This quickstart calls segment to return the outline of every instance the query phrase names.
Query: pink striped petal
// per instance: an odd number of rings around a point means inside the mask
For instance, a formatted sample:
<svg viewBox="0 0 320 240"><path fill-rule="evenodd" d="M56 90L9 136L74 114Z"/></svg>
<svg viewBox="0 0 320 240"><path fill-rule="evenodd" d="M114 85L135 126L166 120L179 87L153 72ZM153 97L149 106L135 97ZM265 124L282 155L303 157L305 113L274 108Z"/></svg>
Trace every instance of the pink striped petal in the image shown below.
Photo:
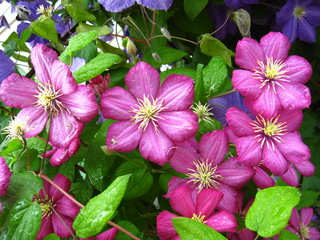
<svg viewBox="0 0 320 240"><path fill-rule="evenodd" d="M256 40L249 38L243 38L242 40L237 43L236 50L235 61L237 65L244 69L249 70L253 70L258 67L259 67L258 62L259 61L264 61L265 57L262 49L260 45Z"/></svg>
<svg viewBox="0 0 320 240"><path fill-rule="evenodd" d="M236 149L238 156L238 160L240 163L244 163L245 165L252 166L258 165L262 159L262 150L260 145L254 137L254 135L250 135L252 136L243 137L236 139L234 143L235 143Z"/></svg>
<svg viewBox="0 0 320 240"><path fill-rule="evenodd" d="M115 228L112 228L96 236L95 240L113 240L116 236L119 230Z"/></svg>
<svg viewBox="0 0 320 240"><path fill-rule="evenodd" d="M199 146L200 148L200 157L206 161L213 162L213 166L220 164L224 159L225 155L228 151L229 147L228 140L226 133L222 130L215 130L210 133L208 133L204 134L200 140Z"/></svg>
<svg viewBox="0 0 320 240"><path fill-rule="evenodd" d="M187 217L191 218L196 211L196 207L194 202L192 198L192 190L190 187L186 186L179 186L172 194L170 200L170 204L173 210L179 213L185 217Z"/></svg>
<svg viewBox="0 0 320 240"><path fill-rule="evenodd" d="M194 80L187 76L183 75L170 74L164 81L161 86L157 95L157 99L164 99L163 106L167 108L162 111L179 111L184 110L188 108L193 104L194 96Z"/></svg>
<svg viewBox="0 0 320 240"><path fill-rule="evenodd" d="M187 110L181 111L166 112L162 112L157 116L160 117L156 120L159 120L155 123L160 125L159 126L162 130L172 141L177 142L182 142L187 140L194 136L196 134L198 127L198 117L192 110L188 109Z"/></svg>
<svg viewBox="0 0 320 240"><path fill-rule="evenodd" d="M291 45L291 44L288 38L283 34L279 32L270 32L261 38L260 43L261 46L267 58L271 58L274 60L279 60L277 59L284 61L286 58L290 49Z"/></svg>
<svg viewBox="0 0 320 240"><path fill-rule="evenodd" d="M79 212L80 208L73 202L70 199L63 195L64 196L60 197L57 201L54 201L55 207L56 212L60 214L68 217L75 218Z"/></svg>
<svg viewBox="0 0 320 240"><path fill-rule="evenodd" d="M162 211L157 217L157 233L158 233L161 240L169 240L173 239L178 235L172 224L172 219L175 218L179 217L178 215L171 213L165 210L166 211Z"/></svg>
<svg viewBox="0 0 320 240"><path fill-rule="evenodd" d="M309 240L319 240L320 238L320 232L314 227L309 227Z"/></svg>
<svg viewBox="0 0 320 240"><path fill-rule="evenodd" d="M267 168L269 168L272 173L279 176L284 174L288 169L288 163L287 161L279 150L277 146L276 147L275 145L273 150L271 146L270 149L265 146L263 149L263 153L262 156L265 164Z"/></svg>
<svg viewBox="0 0 320 240"><path fill-rule="evenodd" d="M309 207L303 207L300 212L301 219L301 223L304 225L308 226L310 223L312 219L313 215L313 208Z"/></svg>
<svg viewBox="0 0 320 240"><path fill-rule="evenodd" d="M55 71L57 69L52 68L55 60L58 60L58 56L56 52L53 50L42 44L37 44L36 46L31 49L31 60L34 67L37 78L39 79L42 84L49 83L47 84L52 84L51 79L52 79L51 75L51 71Z"/></svg>
<svg viewBox="0 0 320 240"><path fill-rule="evenodd" d="M53 229L54 233L60 237L61 238L68 238L73 235L72 234L74 231L72 227L73 221L74 220L69 217L67 217L60 215L60 219L56 214L57 213L53 213L52 216L52 221Z"/></svg>
<svg viewBox="0 0 320 240"><path fill-rule="evenodd" d="M224 126L223 129L226 133L228 137L228 139L230 143L234 143L235 141L238 137L239 136L236 136L233 132L230 127L226 126Z"/></svg>
<svg viewBox="0 0 320 240"><path fill-rule="evenodd" d="M236 107L230 107L227 111L226 116L226 120L228 124L228 126L237 137L249 136L254 134L254 131L251 124L253 120L252 119L248 114L241 110Z"/></svg>
<svg viewBox="0 0 320 240"><path fill-rule="evenodd" d="M303 143L299 132L297 131L292 133L287 133L281 137L283 141L284 142L276 143L276 144L283 156L289 161L295 164L300 163L306 161L310 159L311 155L309 148Z"/></svg>
<svg viewBox="0 0 320 240"><path fill-rule="evenodd" d="M156 131L154 126L149 124L149 125L146 130L142 135L140 143L139 148L141 154L144 158L149 160L160 165L163 165L170 160L171 154L173 154L173 150L174 144L162 130L162 129L158 128L158 131Z"/></svg>
<svg viewBox="0 0 320 240"><path fill-rule="evenodd" d="M234 88L238 91L245 97L247 97L251 99L256 99L261 95L262 91L262 89L260 89L261 83L259 79L255 78L252 74L254 74L250 71L244 70L238 69L240 70L234 70L232 74L232 82L234 86Z"/></svg>
<svg viewBox="0 0 320 240"><path fill-rule="evenodd" d="M136 104L138 104L134 97L127 91L124 89L120 87L113 87L115 88L108 89L102 94L100 104L102 113L105 118L108 118L116 120L130 120L134 113L132 113L133 108L137 108Z"/></svg>
<svg viewBox="0 0 320 240"><path fill-rule="evenodd" d="M277 90L278 94L278 97L282 107L285 109L290 110L294 110L308 108L311 102L311 96L309 88L304 85L297 83L290 83L284 82L280 84L284 87L284 89L279 87Z"/></svg>
<svg viewBox="0 0 320 240"><path fill-rule="evenodd" d="M3 102L8 106L18 108L23 108L28 107L34 104L37 100L38 99L34 96L37 95L37 90L38 84L32 80L20 75L13 73L6 79L1 83L0 91L0 95Z"/></svg>
<svg viewBox="0 0 320 240"><path fill-rule="evenodd" d="M54 182L61 188L65 191L68 192L71 186L71 183L69 179L63 175L59 173L53 178L53 182ZM50 187L50 193L49 195L52 199L53 197L54 202L59 200L63 195L57 188L52 185Z"/></svg>
<svg viewBox="0 0 320 240"><path fill-rule="evenodd" d="M223 197L223 194L219 191L211 189L204 189L197 195L196 206L196 212L198 215L199 216L200 214L206 216L206 218L208 218L214 214L214 211L217 206Z"/></svg>
<svg viewBox="0 0 320 240"><path fill-rule="evenodd" d="M125 77L125 81L126 85L131 93L137 98L142 100L144 96L156 97L159 88L160 82L160 76L157 70L152 67L152 66L145 62L139 62L132 68L131 68Z"/></svg>
<svg viewBox="0 0 320 240"><path fill-rule="evenodd" d="M307 83L310 78L311 78L312 72L312 68L310 64L307 60L302 57L294 55L288 57L285 62L285 66L284 70L288 71L287 72L286 75L289 76L290 81L297 83L303 84Z"/></svg>
<svg viewBox="0 0 320 240"><path fill-rule="evenodd" d="M53 233L52 222L52 215L48 216L50 217L43 217L42 220L41 226L36 238L37 240L41 240L45 238L48 235L52 233Z"/></svg>
<svg viewBox="0 0 320 240"><path fill-rule="evenodd" d="M288 170L285 174L281 175L282 180L288 184L289 185L293 187L298 187L299 181L296 171L290 164Z"/></svg>
<svg viewBox="0 0 320 240"><path fill-rule="evenodd" d="M289 222L294 228L299 228L300 226L300 218L297 208L293 208L292 211L291 216Z"/></svg>
<svg viewBox="0 0 320 240"><path fill-rule="evenodd" d="M220 184L222 185L219 185L218 190L223 193L224 196L218 205L217 209L218 208L220 210L226 210L230 212L236 212L237 208L237 202L239 199L241 195L241 193L240 191L228 186L224 184Z"/></svg>
<svg viewBox="0 0 320 240"><path fill-rule="evenodd" d="M299 129L301 124L302 124L303 114L301 110L296 110L292 111L281 111L279 115L278 122L279 123L284 123L285 121L285 124L287 132L291 132L296 131Z"/></svg>
<svg viewBox="0 0 320 240"><path fill-rule="evenodd" d="M294 164L294 165L303 176L310 177L314 174L315 170L315 166L309 161L305 161L297 164Z"/></svg>
<svg viewBox="0 0 320 240"><path fill-rule="evenodd" d="M76 117L79 121L86 122L90 121L97 115L99 107L97 103L96 104L96 99L93 90L88 86L83 85L79 85L79 86L76 91L70 94L64 95L58 98L58 99L70 112L74 117Z"/></svg>
<svg viewBox="0 0 320 240"><path fill-rule="evenodd" d="M142 131L138 129L138 125L136 124L132 124L132 122L128 121L118 121L120 122L113 123L109 128L107 133L106 142L107 145L109 150L113 150L123 152L128 152L132 151L137 148L138 145L140 141L142 135Z"/></svg>
<svg viewBox="0 0 320 240"><path fill-rule="evenodd" d="M270 118L278 115L278 114L280 107L280 102L278 98L279 94L275 94L271 86L270 89L267 89L267 86L265 86L260 96L254 101L253 106L254 110L256 111L261 115L266 118Z"/></svg>
<svg viewBox="0 0 320 240"><path fill-rule="evenodd" d="M275 182L273 178L269 175L262 169L259 167L255 167L256 171L255 175L253 176L253 180L255 184L258 188L263 189L267 188L272 187L275 185Z"/></svg>
<svg viewBox="0 0 320 240"><path fill-rule="evenodd" d="M236 219L234 215L228 211L224 210L221 210L214 214L213 216L206 220L208 222L204 223L209 226L215 230L219 232L235 232L238 230L236 229L238 225Z"/></svg>

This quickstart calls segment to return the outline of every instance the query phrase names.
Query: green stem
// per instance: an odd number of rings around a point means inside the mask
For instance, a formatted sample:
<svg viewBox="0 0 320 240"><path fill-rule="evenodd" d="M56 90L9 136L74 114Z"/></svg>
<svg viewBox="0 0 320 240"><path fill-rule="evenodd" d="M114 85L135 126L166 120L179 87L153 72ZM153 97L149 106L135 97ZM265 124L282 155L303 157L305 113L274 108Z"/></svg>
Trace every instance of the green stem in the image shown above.
<svg viewBox="0 0 320 240"><path fill-rule="evenodd" d="M234 90L231 90L226 92L212 97L213 98L221 97L227 95L231 93L236 92L236 90L232 89Z"/></svg>

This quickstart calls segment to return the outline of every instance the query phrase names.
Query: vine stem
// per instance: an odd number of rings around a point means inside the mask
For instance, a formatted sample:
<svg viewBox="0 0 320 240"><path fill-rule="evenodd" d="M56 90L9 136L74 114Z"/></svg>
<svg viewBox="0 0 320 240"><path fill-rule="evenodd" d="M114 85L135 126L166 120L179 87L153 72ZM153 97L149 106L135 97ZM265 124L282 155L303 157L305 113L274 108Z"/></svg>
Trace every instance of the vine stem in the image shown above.
<svg viewBox="0 0 320 240"><path fill-rule="evenodd" d="M53 186L56 188L64 195L70 200L78 206L78 207L83 208L84 206L75 199L58 185L55 183L48 177L44 174L40 172L38 175L40 177L48 182ZM107 225L108 224L111 226L116 228L120 231L124 233L133 239L137 240L141 240L141 239L135 236L131 233L125 229L115 223L111 221L107 221Z"/></svg>

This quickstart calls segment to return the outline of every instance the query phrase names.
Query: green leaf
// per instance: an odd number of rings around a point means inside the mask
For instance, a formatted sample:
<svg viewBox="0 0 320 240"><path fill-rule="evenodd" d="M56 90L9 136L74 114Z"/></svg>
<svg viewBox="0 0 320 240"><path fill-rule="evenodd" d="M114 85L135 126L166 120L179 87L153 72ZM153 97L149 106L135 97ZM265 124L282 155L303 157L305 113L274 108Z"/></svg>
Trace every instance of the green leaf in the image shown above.
<svg viewBox="0 0 320 240"><path fill-rule="evenodd" d="M97 76L115 64L120 62L123 59L119 56L114 54L108 53L101 53L81 68L74 72L73 75L77 82L80 83L91 79Z"/></svg>
<svg viewBox="0 0 320 240"><path fill-rule="evenodd" d="M31 200L34 194L38 193L41 188L43 184L43 180L34 173L30 172L24 172L22 173L13 173L9 184L7 193L13 197L14 199L18 199L25 198Z"/></svg>
<svg viewBox="0 0 320 240"><path fill-rule="evenodd" d="M169 69L160 73L161 82L162 81L167 77L172 74L176 74L189 76L191 78L195 80L196 78L196 71L194 69L188 68L177 67L175 68Z"/></svg>
<svg viewBox="0 0 320 240"><path fill-rule="evenodd" d="M297 205L300 199L300 193L298 189L293 187L285 186L278 186L265 189L258 192L255 199L246 216L246 227L252 230L257 232L261 236L267 238L274 236L282 230L287 224L291 215L292 209L294 207Z"/></svg>
<svg viewBox="0 0 320 240"><path fill-rule="evenodd" d="M181 240L206 240L210 239L219 240L226 240L226 238L218 232L213 229L210 227L202 223L192 219L183 217L178 217L180 218L173 218L172 221L173 224L175 229L178 233L181 238Z"/></svg>
<svg viewBox="0 0 320 240"><path fill-rule="evenodd" d="M298 240L300 239L297 235L292 232L285 229L281 232L281 233L278 239L279 240Z"/></svg>
<svg viewBox="0 0 320 240"><path fill-rule="evenodd" d="M236 24L243 38L244 37L251 37L250 31L251 25L251 19L250 15L246 10L242 9L239 9L233 13L233 20Z"/></svg>
<svg viewBox="0 0 320 240"><path fill-rule="evenodd" d="M208 2L208 0L197 0L196 5L194 1L195 0L184 0L184 8L187 15L192 21L198 16L200 12L204 9Z"/></svg>
<svg viewBox="0 0 320 240"><path fill-rule="evenodd" d="M103 26L92 26L82 22L80 22L78 27L76 29L77 33L79 33L91 31L97 31L97 37L98 37L109 34L111 32L112 32L111 28L105 25Z"/></svg>
<svg viewBox="0 0 320 240"><path fill-rule="evenodd" d="M20 140L16 139L11 140L11 142L8 138L8 140L2 142L0 146L0 156L5 156L7 154L22 148L22 145ZM7 142L10 141L9 143Z"/></svg>
<svg viewBox="0 0 320 240"><path fill-rule="evenodd" d="M82 238L87 238L96 234L100 232L103 228L107 222L112 216L120 203L126 190L130 175L126 175L119 177L113 181L111 185L103 192L90 200L85 207L81 209L74 221L73 227L76 231L77 235Z"/></svg>
<svg viewBox="0 0 320 240"><path fill-rule="evenodd" d="M200 64L198 64L196 72L196 77L195 86L194 91L195 89L195 97L194 102L196 103L200 102L200 103L204 104L208 101L207 100L205 92L203 76L203 69L204 65Z"/></svg>
<svg viewBox="0 0 320 240"><path fill-rule="evenodd" d="M125 229L131 233L137 236L139 233L139 229L132 223L128 221L121 221L117 223L117 224ZM131 240L133 239L124 233L120 231L116 234L115 240Z"/></svg>
<svg viewBox="0 0 320 240"><path fill-rule="evenodd" d="M30 28L31 33L33 33L41 37L49 40L56 43L60 43L59 42L55 25L53 20L51 19L45 19L41 17L39 17L39 18L31 23Z"/></svg>
<svg viewBox="0 0 320 240"><path fill-rule="evenodd" d="M114 120L110 119L106 119L102 124L100 128L96 133L94 137L93 142L97 144L104 145L106 144L106 134L109 127L112 123L117 122Z"/></svg>
<svg viewBox="0 0 320 240"><path fill-rule="evenodd" d="M12 240L20 239L27 240L34 240L36 237L40 228L42 215L42 212L39 204L35 202L31 202L25 199L20 199L22 200L17 201L9 213L8 220L4 228L0 237L1 239Z"/></svg>
<svg viewBox="0 0 320 240"><path fill-rule="evenodd" d="M208 64L203 70L203 83L206 94L209 98L222 89L225 83L228 76L228 72L227 67L224 61L221 57L217 56L212 58Z"/></svg>
<svg viewBox="0 0 320 240"><path fill-rule="evenodd" d="M4 48L4 53L9 56L11 56L15 53L14 52L18 51L18 46L16 41L11 41L9 42L8 42Z"/></svg>
<svg viewBox="0 0 320 240"><path fill-rule="evenodd" d="M74 19L79 22L85 21L89 21L92 22L96 21L96 17L93 15L84 10L77 8L70 4L66 4L65 7L67 11L73 19Z"/></svg>
<svg viewBox="0 0 320 240"><path fill-rule="evenodd" d="M200 44L200 46L201 52L209 56L213 57L218 56L222 57L228 66L232 67L231 57L235 55L233 51L229 50L222 42L217 39L213 37L209 34L203 34L202 37Z"/></svg>
<svg viewBox="0 0 320 240"><path fill-rule="evenodd" d="M52 233L48 235L42 240L60 240L60 237L53 233Z"/></svg>
<svg viewBox="0 0 320 240"><path fill-rule="evenodd" d="M302 194L301 197L299 204L295 207L299 210L303 207L310 207L315 203L318 198L320 194L319 192L311 191L301 191Z"/></svg>

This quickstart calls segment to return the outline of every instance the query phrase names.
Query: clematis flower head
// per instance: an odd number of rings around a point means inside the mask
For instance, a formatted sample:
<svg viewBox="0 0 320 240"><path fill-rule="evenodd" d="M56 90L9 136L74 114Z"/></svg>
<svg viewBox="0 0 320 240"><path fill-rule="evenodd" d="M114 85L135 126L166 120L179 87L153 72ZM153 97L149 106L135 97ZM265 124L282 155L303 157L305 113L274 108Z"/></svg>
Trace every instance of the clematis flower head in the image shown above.
<svg viewBox="0 0 320 240"><path fill-rule="evenodd" d="M6 194L7 190L10 180L12 173L9 168L7 164L6 163L5 159L2 157L0 157L0 196Z"/></svg>
<svg viewBox="0 0 320 240"><path fill-rule="evenodd" d="M198 127L198 119L196 115L190 108L193 102L194 94L193 80L186 76L173 74L168 76L160 87L160 80L159 73L146 62L140 62L130 70L125 78L126 85L129 91L119 87L108 89L101 95L101 110L104 117L118 121L110 126L107 133L106 143L109 150L113 150L123 152L128 152L134 150L139 144L139 150L143 157L161 165L167 162L176 143L182 142L194 136Z"/></svg>
<svg viewBox="0 0 320 240"><path fill-rule="evenodd" d="M27 122L30 127L28 133L25 137L31 137L35 136L41 132L48 121L50 119L49 141L58 148L67 148L74 139L78 137L84 126L84 123L93 119L99 110L92 89L88 86L83 85L79 86L73 78L68 66L59 60L56 52L43 45L39 44L31 50L31 60L34 66L39 83L18 74L13 74L3 81L0 88L0 95L4 103L10 107L23 108L19 113L19 119Z"/></svg>
<svg viewBox="0 0 320 240"><path fill-rule="evenodd" d="M205 224L219 232L236 232L237 224L236 218L231 212L224 210L215 211L216 208L223 196L221 192L211 189L205 189L194 195L192 188L185 186L181 186L172 193L170 200L170 204L173 210L185 217L191 218ZM172 218L181 217L166 210L157 215L157 230L160 240L176 240L180 239L172 224Z"/></svg>
<svg viewBox="0 0 320 240"><path fill-rule="evenodd" d="M235 61L243 70L237 70L233 71L232 81L235 89L241 93L248 101L252 102L253 109L264 117L270 118L277 115L281 109L288 110L300 110L309 107L311 100L310 92L309 88L304 85L310 78L312 73L312 68L308 61L301 57L293 55L288 57L288 52L290 48L290 43L288 38L281 33L271 32L261 38L260 43L253 39L249 38L245 38L237 43Z"/></svg>
<svg viewBox="0 0 320 240"><path fill-rule="evenodd" d="M135 3L136 2L141 5L151 9L162 10L168 10L172 4L173 0L98 0L101 5L108 11L113 12L121 12L121 11L130 7L134 5Z"/></svg>
<svg viewBox="0 0 320 240"><path fill-rule="evenodd" d="M44 183L43 187L38 194L38 196L34 196L34 201L39 202L42 212L42 223L38 234L36 239L39 240L43 239L46 236L51 233L55 233L57 235L62 238L67 238L71 236L74 231L72 227L73 220L77 215L80 209L77 205L64 195L57 189L44 180L43 179ZM70 190L71 184L70 180L63 175L59 173L54 177L53 182L54 182L67 192Z"/></svg>

